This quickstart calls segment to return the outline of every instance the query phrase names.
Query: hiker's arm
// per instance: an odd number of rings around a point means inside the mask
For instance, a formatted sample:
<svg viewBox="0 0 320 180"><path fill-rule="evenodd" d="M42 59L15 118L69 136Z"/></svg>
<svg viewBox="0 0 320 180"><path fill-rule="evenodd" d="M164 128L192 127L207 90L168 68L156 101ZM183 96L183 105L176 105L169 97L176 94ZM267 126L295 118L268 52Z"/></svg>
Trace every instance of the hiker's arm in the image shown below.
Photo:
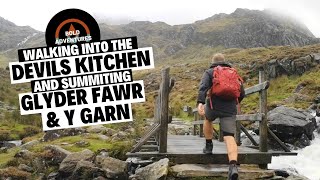
<svg viewBox="0 0 320 180"><path fill-rule="evenodd" d="M205 104L206 94L207 96L207 91L211 88L212 84L212 77L210 77L210 75L208 71L205 71L205 72L202 77L201 83L200 84L198 96L197 103L198 104L200 103Z"/></svg>
<svg viewBox="0 0 320 180"><path fill-rule="evenodd" d="M245 92L243 84L241 84L241 87L240 91L241 89L240 96L238 99L239 103L242 101L245 96Z"/></svg>

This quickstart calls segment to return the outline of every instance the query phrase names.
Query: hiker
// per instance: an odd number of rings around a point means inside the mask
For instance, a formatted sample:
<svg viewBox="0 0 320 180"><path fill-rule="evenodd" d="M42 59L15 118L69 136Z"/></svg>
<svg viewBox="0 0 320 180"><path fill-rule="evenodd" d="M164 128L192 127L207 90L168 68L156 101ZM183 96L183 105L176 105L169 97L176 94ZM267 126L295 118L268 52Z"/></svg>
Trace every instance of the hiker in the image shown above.
<svg viewBox="0 0 320 180"><path fill-rule="evenodd" d="M237 106L241 101L244 97L245 94L243 86L241 77L236 73L235 69L230 69L231 65L225 62L224 54L218 53L213 56L212 60L212 64L209 69L205 71L202 78L199 89L199 93L197 102L198 104L198 112L201 116L205 115L205 119L203 125L203 130L206 141L203 153L207 154L211 154L213 149L213 142L212 144L213 132L212 123L216 118L220 118L220 127L222 131L224 141L226 144L230 166L229 164L229 179L238 179L237 159L238 153L237 145L234 136L236 129L236 122ZM224 89L223 85L233 88L237 88L230 93L226 92L229 90ZM219 82L216 80L227 82L227 85L220 83L220 87L215 83ZM226 78L221 76L230 76ZM227 86L231 84L235 86ZM220 76L219 74L225 74ZM209 92L207 96L208 90Z"/></svg>

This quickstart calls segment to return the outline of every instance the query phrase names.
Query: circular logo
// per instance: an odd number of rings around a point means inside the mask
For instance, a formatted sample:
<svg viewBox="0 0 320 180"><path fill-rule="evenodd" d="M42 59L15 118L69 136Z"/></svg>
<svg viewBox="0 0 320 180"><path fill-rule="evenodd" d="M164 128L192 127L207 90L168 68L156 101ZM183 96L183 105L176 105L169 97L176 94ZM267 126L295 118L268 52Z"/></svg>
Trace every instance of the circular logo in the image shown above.
<svg viewBox="0 0 320 180"><path fill-rule="evenodd" d="M100 30L98 25L94 18L91 15L84 11L79 9L66 9L56 14L50 21L47 26L45 35L46 39L47 46L53 46L67 44L81 43L83 42L100 41Z"/></svg>

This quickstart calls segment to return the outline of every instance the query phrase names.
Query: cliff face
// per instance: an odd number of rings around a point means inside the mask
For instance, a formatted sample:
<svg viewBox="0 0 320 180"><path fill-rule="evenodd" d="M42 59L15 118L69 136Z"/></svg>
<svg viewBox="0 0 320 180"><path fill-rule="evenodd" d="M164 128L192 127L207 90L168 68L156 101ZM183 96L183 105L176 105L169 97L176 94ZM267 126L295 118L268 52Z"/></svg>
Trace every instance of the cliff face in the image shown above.
<svg viewBox="0 0 320 180"><path fill-rule="evenodd" d="M302 46L312 44L319 42L309 30L306 26L292 18L277 14L267 10L263 11L242 9L238 9L230 14L218 14L211 17L191 24L171 26L162 22L155 22L155 23L139 21L130 23L125 25L111 26L104 24L100 25L103 38L110 38L128 36L139 36L140 46L153 46L158 51L158 55L171 55L191 44L196 45L203 45L212 47L237 48L244 48L288 45L293 46Z"/></svg>
<svg viewBox="0 0 320 180"><path fill-rule="evenodd" d="M9 21L4 19L5 18L0 17L0 52L3 51L9 50L9 49L18 47L19 46L25 42L30 38L34 36L39 32L28 26L18 26L13 23Z"/></svg>
<svg viewBox="0 0 320 180"><path fill-rule="evenodd" d="M200 46L230 48L247 48L256 47L279 46L289 45L292 46L302 46L320 42L308 29L306 26L289 17L284 16L270 11L263 11L242 9L238 9L230 14L218 14L203 20L197 21L191 24L178 25L172 26L162 22L135 21L124 25L114 25L100 24L101 35L102 39L132 36L138 36L139 47L151 46L154 47L155 55L156 59L160 59L167 56L174 55L179 51L193 45ZM29 27L20 27L0 17L0 52L14 47L21 48L43 46L45 45L44 34ZM14 57L15 51L7 53L11 60Z"/></svg>

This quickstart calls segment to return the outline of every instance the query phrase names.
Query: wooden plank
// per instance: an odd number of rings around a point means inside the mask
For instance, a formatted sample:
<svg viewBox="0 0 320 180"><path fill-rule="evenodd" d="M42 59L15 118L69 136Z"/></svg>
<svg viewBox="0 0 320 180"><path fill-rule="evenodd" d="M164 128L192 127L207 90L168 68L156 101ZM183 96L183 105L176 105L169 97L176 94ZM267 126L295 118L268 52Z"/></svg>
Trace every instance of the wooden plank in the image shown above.
<svg viewBox="0 0 320 180"><path fill-rule="evenodd" d="M131 151L133 153L138 151L145 142L149 140L150 136L151 137L160 130L160 124L158 124L153 128L155 129L153 129L142 138L139 142L140 143L137 143Z"/></svg>
<svg viewBox="0 0 320 180"><path fill-rule="evenodd" d="M170 68L166 67L168 68L163 69L162 72L162 82L160 88L160 110L161 108L160 117L160 122L161 130L159 133L159 143L160 149L159 147L159 152L164 153L167 151L167 141L168 121L168 110L169 104L168 106L169 98L169 93L171 88L170 85L170 79L169 74Z"/></svg>
<svg viewBox="0 0 320 180"><path fill-rule="evenodd" d="M269 81L267 81L261 82L263 81L259 82L259 84L253 86L245 89L245 94L246 96L257 92L261 92L260 91L268 89L270 84Z"/></svg>
<svg viewBox="0 0 320 180"><path fill-rule="evenodd" d="M140 147L142 148L140 149L147 149L151 151L158 151L159 150L159 146L157 145L144 145Z"/></svg>
<svg viewBox="0 0 320 180"><path fill-rule="evenodd" d="M242 131L243 131L253 144L254 146L258 146L258 144L248 132L242 124L240 124L240 127Z"/></svg>
<svg viewBox="0 0 320 180"><path fill-rule="evenodd" d="M267 130L268 128L268 132L276 141L284 150L286 152L291 152L289 148L274 134L269 128L268 126Z"/></svg>
<svg viewBox="0 0 320 180"><path fill-rule="evenodd" d="M216 154L216 153L211 155L203 154L198 154L168 153L146 152L139 152L135 153L127 153L127 156L130 157L153 158L152 157L156 159L169 158L171 162L179 164L189 163L192 164L228 164L229 162L227 153ZM258 153L239 153L238 156L238 162L241 164L266 164L271 163L271 159L272 155L271 153L264 152L260 152Z"/></svg>
<svg viewBox="0 0 320 180"><path fill-rule="evenodd" d="M260 113L256 113L258 114L250 114L236 115L236 121L261 121L264 114ZM194 125L198 125L203 124L203 120L196 120L198 121L193 121L192 124ZM213 124L217 124L221 122L218 119L212 122Z"/></svg>

